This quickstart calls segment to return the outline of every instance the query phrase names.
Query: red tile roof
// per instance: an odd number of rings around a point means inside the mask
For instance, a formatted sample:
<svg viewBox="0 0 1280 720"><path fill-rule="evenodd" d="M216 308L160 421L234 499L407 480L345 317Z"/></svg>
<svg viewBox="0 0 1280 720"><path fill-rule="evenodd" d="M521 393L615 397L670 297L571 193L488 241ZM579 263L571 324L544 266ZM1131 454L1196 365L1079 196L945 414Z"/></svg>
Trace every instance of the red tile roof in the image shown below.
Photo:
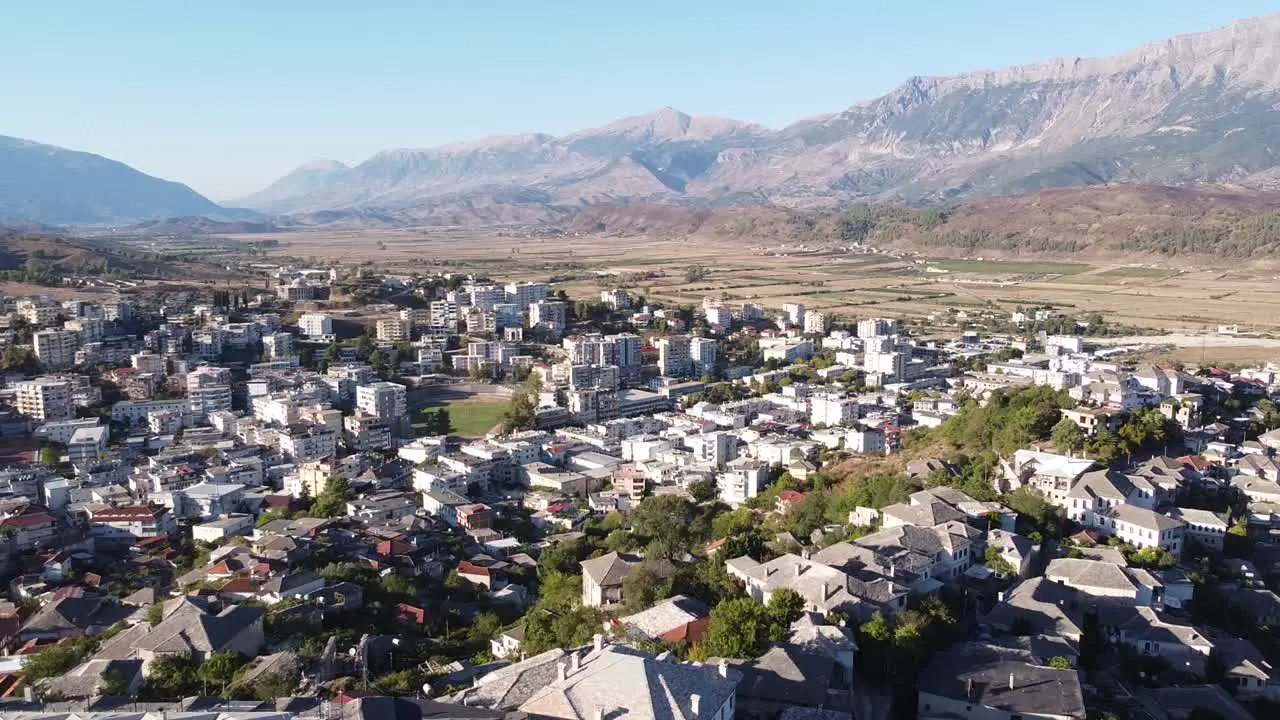
<svg viewBox="0 0 1280 720"><path fill-rule="evenodd" d="M56 519L47 513L40 512L33 514L12 516L0 522L0 528L8 528L21 529L56 525Z"/></svg>

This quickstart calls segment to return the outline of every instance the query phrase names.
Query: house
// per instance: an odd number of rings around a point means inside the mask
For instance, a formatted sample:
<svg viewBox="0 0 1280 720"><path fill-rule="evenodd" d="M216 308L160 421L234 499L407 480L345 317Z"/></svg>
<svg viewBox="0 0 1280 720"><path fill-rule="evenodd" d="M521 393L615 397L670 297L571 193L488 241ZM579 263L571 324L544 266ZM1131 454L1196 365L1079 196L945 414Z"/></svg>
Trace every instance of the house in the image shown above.
<svg viewBox="0 0 1280 720"><path fill-rule="evenodd" d="M499 660L514 656L520 652L525 640L525 633L523 625L518 625L501 632L491 640L491 654Z"/></svg>
<svg viewBox="0 0 1280 720"><path fill-rule="evenodd" d="M622 586L625 579L644 560L638 556L614 552L581 562L583 582L583 604L588 607L598 607L622 602Z"/></svg>
<svg viewBox="0 0 1280 720"><path fill-rule="evenodd" d="M1051 561L1046 568L1044 578L1098 598L1122 599L1133 605L1147 605L1151 603L1151 588L1144 587L1125 567L1105 562L1080 558L1058 558Z"/></svg>
<svg viewBox="0 0 1280 720"><path fill-rule="evenodd" d="M86 595L78 597L68 596L50 601L24 623L18 633L18 640L23 642L31 640L50 641L66 638L94 637L105 632L116 623L122 621L133 612L132 608L115 604L96 596Z"/></svg>
<svg viewBox="0 0 1280 720"><path fill-rule="evenodd" d="M985 547L995 549L996 554L1013 568L1018 577L1024 578L1029 576L1033 559L1035 555L1035 547L1030 539L1018 534L1001 529L992 529L987 532Z"/></svg>
<svg viewBox="0 0 1280 720"><path fill-rule="evenodd" d="M1215 650L1225 675L1224 683L1233 688L1238 696L1248 698L1264 697L1274 700L1280 697L1280 683L1272 666L1255 646L1247 639L1232 637L1214 637Z"/></svg>
<svg viewBox="0 0 1280 720"><path fill-rule="evenodd" d="M1214 717L1224 720L1256 720L1256 716L1241 705L1222 685L1215 684L1155 688L1144 692L1144 707L1157 709L1159 713L1158 720L1192 720L1207 711Z"/></svg>
<svg viewBox="0 0 1280 720"><path fill-rule="evenodd" d="M251 658L256 656L264 644L264 612L260 607L234 605L214 615L202 607L181 598L165 603L163 619L134 642L136 657L148 662L162 656L186 656L201 661L215 654L229 653Z"/></svg>
<svg viewBox="0 0 1280 720"><path fill-rule="evenodd" d="M65 701L87 701L107 695L132 696L139 690L143 682L142 661L123 659L91 659L62 674L51 679L44 690L46 696L58 698Z"/></svg>
<svg viewBox="0 0 1280 720"><path fill-rule="evenodd" d="M0 534L10 535L12 546L19 550L31 550L41 545L53 542L58 534L58 520L41 506L27 505L20 508L12 514L0 521Z"/></svg>
<svg viewBox="0 0 1280 720"><path fill-rule="evenodd" d="M1126 644L1143 654L1166 659L1175 668L1182 672L1199 675L1204 673L1206 660L1214 650L1214 645L1200 629L1181 623L1148 607L1137 607L1135 616L1114 630L1112 641Z"/></svg>
<svg viewBox="0 0 1280 720"><path fill-rule="evenodd" d="M111 541L134 542L138 540L163 535L172 535L176 530L176 524L172 515L168 508L161 506L138 505L102 508L91 512L89 520L90 534L98 541Z"/></svg>
<svg viewBox="0 0 1280 720"><path fill-rule="evenodd" d="M1280 624L1280 596L1269 590L1261 588L1256 588L1220 586L1219 589L1226 601L1233 611L1242 613L1257 625L1274 626Z"/></svg>
<svg viewBox="0 0 1280 720"><path fill-rule="evenodd" d="M1087 596L1081 599L1079 591L1043 577L1034 577L1020 582L1007 592L1003 602L999 602L982 619L983 623L1002 632L1023 635L1052 635L1078 642L1083 634L1085 609L1092 604Z"/></svg>
<svg viewBox="0 0 1280 720"><path fill-rule="evenodd" d="M212 543L217 543L230 537L250 535L254 529L255 519L252 515L233 515L197 525L192 526L192 538L196 540Z"/></svg>
<svg viewBox="0 0 1280 720"><path fill-rule="evenodd" d="M1229 524L1226 517L1222 514L1200 509L1179 507L1172 510L1170 516L1178 519L1185 523L1184 535L1189 541L1193 540L1202 548L1208 551L1217 553L1222 551L1225 536L1229 528Z"/></svg>
<svg viewBox="0 0 1280 720"><path fill-rule="evenodd" d="M682 595L677 595L660 602L643 611L606 623L606 628L628 637L635 637L651 642L696 642L705 631L710 610L702 601Z"/></svg>
<svg viewBox="0 0 1280 720"><path fill-rule="evenodd" d="M1275 481L1247 475L1242 473L1232 478L1230 484L1242 492L1253 502L1280 503L1280 485Z"/></svg>
<svg viewBox="0 0 1280 720"><path fill-rule="evenodd" d="M300 599L325 588L325 579L313 571L301 571L286 574L272 578L262 585L258 595L259 599L268 604L275 604L291 599Z"/></svg>
<svg viewBox="0 0 1280 720"><path fill-rule="evenodd" d="M451 701L469 706L506 711L517 710L530 716L571 720L590 720L594 718L626 717L638 720L731 720L736 710L736 689L742 674L723 663L716 667L661 659L628 647L605 644L598 634L594 646L582 651L552 651L477 678L475 686L450 697Z"/></svg>
<svg viewBox="0 0 1280 720"><path fill-rule="evenodd" d="M1086 712L1079 675L1075 670L1051 668L1039 664L1030 651L968 641L935 656L918 680L918 717L925 720L937 718L961 718L975 720L1017 720L1021 718L1039 718L1059 720L1085 720Z"/></svg>
<svg viewBox="0 0 1280 720"><path fill-rule="evenodd" d="M488 590L496 589L495 584L494 572L490 568L481 566L468 561L462 561L457 566L456 571L459 578L475 585L481 586Z"/></svg>
<svg viewBox="0 0 1280 720"><path fill-rule="evenodd" d="M1096 514L1098 521L1097 527L1119 538L1126 543L1139 548L1158 548L1165 551L1176 559L1180 556L1185 528L1183 521L1142 508L1130 505L1120 505Z"/></svg>
<svg viewBox="0 0 1280 720"><path fill-rule="evenodd" d="M993 482L998 493L1011 492L1025 486L1029 486L1039 491L1056 504L1062 506L1070 489L1082 475L1095 467L1095 463L1091 460L1032 450L1018 450L1011 461L1001 461L1000 470Z"/></svg>
<svg viewBox="0 0 1280 720"><path fill-rule="evenodd" d="M891 615L904 609L909 590L889 576L882 575L877 567L856 577L845 570L847 566L874 567L874 551L844 543L824 549L825 556L816 555L810 560L789 553L762 564L747 556L726 561L726 572L744 582L746 592L752 599L766 605L779 588L789 588L804 598L807 611L825 614L839 610L860 618L879 610ZM838 567L826 562L842 549L858 556L860 550L864 559Z"/></svg>

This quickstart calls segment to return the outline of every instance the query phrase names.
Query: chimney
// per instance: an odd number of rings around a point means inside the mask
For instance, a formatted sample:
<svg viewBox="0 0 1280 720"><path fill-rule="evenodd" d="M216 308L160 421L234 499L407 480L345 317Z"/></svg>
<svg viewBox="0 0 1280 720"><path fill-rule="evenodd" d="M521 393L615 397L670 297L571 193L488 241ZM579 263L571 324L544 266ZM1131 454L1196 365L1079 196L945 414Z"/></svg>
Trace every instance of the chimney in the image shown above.
<svg viewBox="0 0 1280 720"><path fill-rule="evenodd" d="M829 587L827 582L823 581L821 585L821 597L824 602L829 596Z"/></svg>
<svg viewBox="0 0 1280 720"><path fill-rule="evenodd" d="M804 571L804 567L803 563L795 565L795 576L800 577Z"/></svg>
<svg viewBox="0 0 1280 720"><path fill-rule="evenodd" d="M888 577L891 581L895 578L896 572L895 564L891 561L888 568Z"/></svg>
<svg viewBox="0 0 1280 720"><path fill-rule="evenodd" d="M728 662L724 659L720 659L718 665L718 670L720 677L727 678L728 672Z"/></svg>
<svg viewBox="0 0 1280 720"><path fill-rule="evenodd" d="M691 713L695 718L699 715L700 709L700 696L697 694L692 694L690 697Z"/></svg>
<svg viewBox="0 0 1280 720"><path fill-rule="evenodd" d="M604 720L604 712L603 708L598 706L594 710L592 714L592 720Z"/></svg>
<svg viewBox="0 0 1280 720"><path fill-rule="evenodd" d="M971 701L974 699L974 681L972 678L968 678L966 685L966 698Z"/></svg>
<svg viewBox="0 0 1280 720"><path fill-rule="evenodd" d="M1009 690L1015 689L1015 680L1014 673L1011 672L1009 675Z"/></svg>
<svg viewBox="0 0 1280 720"><path fill-rule="evenodd" d="M574 651L570 654L571 658L571 668L573 672L577 672L580 668L580 655L578 651Z"/></svg>
<svg viewBox="0 0 1280 720"><path fill-rule="evenodd" d="M558 677L561 682L565 681L567 674L567 666L565 662L560 662L557 664L558 670Z"/></svg>
<svg viewBox="0 0 1280 720"><path fill-rule="evenodd" d="M593 635L593 646L595 651L598 652L602 651L604 646L604 636L598 633Z"/></svg>

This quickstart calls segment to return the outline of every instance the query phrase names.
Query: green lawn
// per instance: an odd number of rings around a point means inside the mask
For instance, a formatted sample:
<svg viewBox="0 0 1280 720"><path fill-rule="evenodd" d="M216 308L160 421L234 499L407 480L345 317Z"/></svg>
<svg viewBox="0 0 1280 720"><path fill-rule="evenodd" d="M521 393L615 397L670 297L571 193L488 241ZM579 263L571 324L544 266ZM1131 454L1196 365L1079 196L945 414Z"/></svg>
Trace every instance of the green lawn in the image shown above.
<svg viewBox="0 0 1280 720"><path fill-rule="evenodd" d="M1082 263L1013 261L1007 262L991 260L940 259L928 261L928 266L955 273L992 274L996 275L1015 274L1074 274L1087 270L1090 266Z"/></svg>
<svg viewBox="0 0 1280 720"><path fill-rule="evenodd" d="M476 399L472 400L461 400L441 405L428 405L413 415L413 426L419 434L426 434L423 415L424 411L433 412L441 407L447 409L450 419L450 433L465 437L480 437L484 435L500 422L503 414L511 403L505 399Z"/></svg>

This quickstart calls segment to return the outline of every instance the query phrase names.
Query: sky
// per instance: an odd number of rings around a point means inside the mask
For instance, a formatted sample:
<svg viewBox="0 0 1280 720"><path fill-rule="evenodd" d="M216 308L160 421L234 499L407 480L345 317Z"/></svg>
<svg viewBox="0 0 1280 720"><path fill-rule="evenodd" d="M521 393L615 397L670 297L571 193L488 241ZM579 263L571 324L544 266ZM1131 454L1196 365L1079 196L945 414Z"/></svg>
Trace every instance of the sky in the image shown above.
<svg viewBox="0 0 1280 720"><path fill-rule="evenodd" d="M778 128L802 118L834 112L887 92L911 75L945 75L1067 56L1111 55L1173 35L1219 27L1237 19L1280 11L1280 0L1077 0L1069 3L933 0L643 0L343 0L125 0L0 0L0 133L104 155L224 201L256 191L304 162L322 157L355 164L388 147L426 147L499 134L530 132L562 134L670 106L695 115L716 115Z"/></svg>

